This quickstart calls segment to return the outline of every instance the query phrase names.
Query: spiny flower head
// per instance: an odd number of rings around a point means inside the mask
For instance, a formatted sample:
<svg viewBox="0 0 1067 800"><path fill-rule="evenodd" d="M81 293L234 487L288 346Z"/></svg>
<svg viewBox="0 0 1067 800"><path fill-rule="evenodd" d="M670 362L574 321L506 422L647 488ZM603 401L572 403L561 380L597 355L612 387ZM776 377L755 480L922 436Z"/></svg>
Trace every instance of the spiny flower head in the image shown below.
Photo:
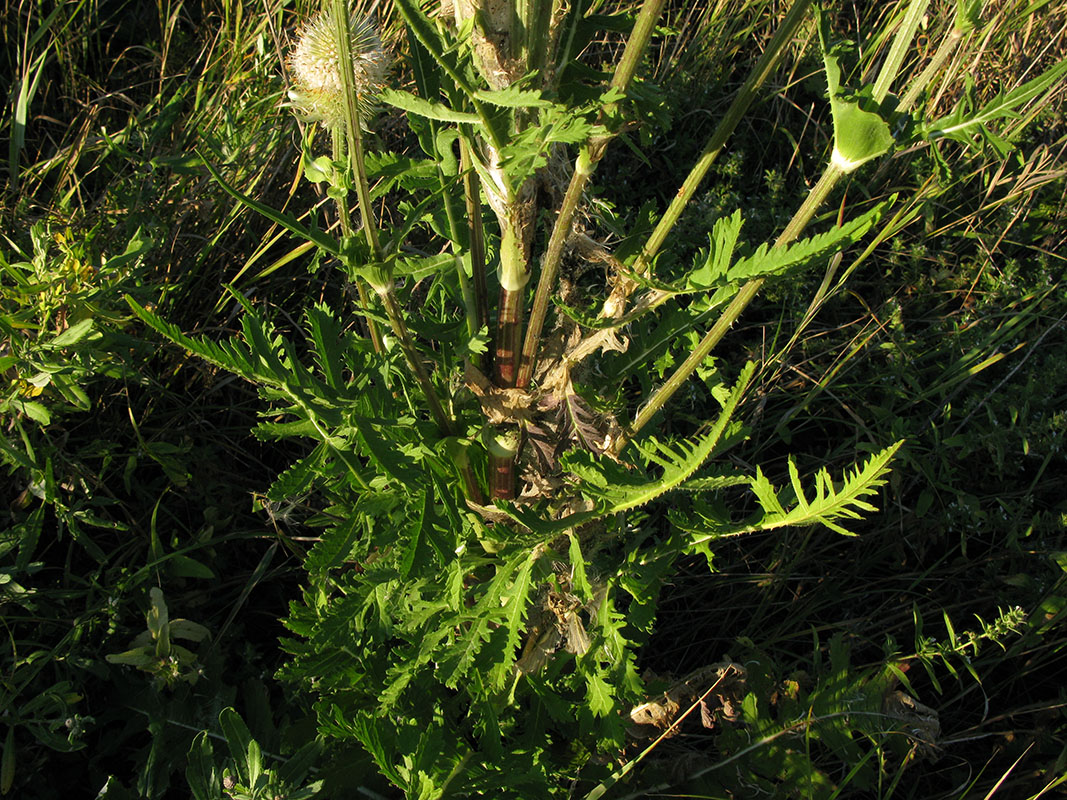
<svg viewBox="0 0 1067 800"><path fill-rule="evenodd" d="M320 121L329 128L344 121L345 105L339 55L333 21L329 13L320 13L304 26L288 59L288 65L293 81L293 87L289 92L290 105L310 121ZM362 125L373 109L373 98L385 85L390 59L370 20L353 14L349 28L357 108Z"/></svg>

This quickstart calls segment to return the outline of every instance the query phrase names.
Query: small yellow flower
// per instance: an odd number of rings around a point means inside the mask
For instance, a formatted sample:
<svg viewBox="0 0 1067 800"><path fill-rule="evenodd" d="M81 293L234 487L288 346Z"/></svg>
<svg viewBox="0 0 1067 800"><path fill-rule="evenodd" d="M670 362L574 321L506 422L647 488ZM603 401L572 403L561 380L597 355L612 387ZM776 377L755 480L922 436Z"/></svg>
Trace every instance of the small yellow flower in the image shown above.
<svg viewBox="0 0 1067 800"><path fill-rule="evenodd" d="M293 81L293 87L289 92L290 105L310 121L320 121L328 127L343 123L345 105L339 57L332 19L328 13L322 13L307 23L300 33L288 59L288 65ZM370 20L364 17L353 15L350 22L350 43L355 81L356 101L361 124L367 119L373 109L373 98L385 85L390 59Z"/></svg>

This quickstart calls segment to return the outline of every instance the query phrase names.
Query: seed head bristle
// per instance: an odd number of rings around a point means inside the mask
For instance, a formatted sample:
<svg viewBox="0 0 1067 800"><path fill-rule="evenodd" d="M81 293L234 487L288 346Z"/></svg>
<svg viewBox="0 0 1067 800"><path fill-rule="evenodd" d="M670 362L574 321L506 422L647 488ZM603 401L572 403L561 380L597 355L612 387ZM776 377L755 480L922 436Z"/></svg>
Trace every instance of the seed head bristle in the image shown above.
<svg viewBox="0 0 1067 800"><path fill-rule="evenodd" d="M288 58L288 67L294 84L289 93L290 106L309 121L320 121L327 127L338 124L344 119L345 107L339 55L330 14L322 13L310 20L302 29ZM390 59L370 20L354 14L350 21L350 41L357 106L362 126L373 111L375 95L385 86Z"/></svg>

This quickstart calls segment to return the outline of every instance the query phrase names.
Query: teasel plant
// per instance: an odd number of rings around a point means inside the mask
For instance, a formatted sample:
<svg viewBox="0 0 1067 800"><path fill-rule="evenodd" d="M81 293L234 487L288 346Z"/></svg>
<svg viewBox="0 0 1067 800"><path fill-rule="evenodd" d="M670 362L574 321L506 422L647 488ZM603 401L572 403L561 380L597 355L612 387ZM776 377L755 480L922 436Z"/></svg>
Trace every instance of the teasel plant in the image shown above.
<svg viewBox="0 0 1067 800"><path fill-rule="evenodd" d="M301 168L334 201L337 233L312 226L236 190L204 159L226 191L336 262L357 291L362 334L345 321L345 310L314 303L306 313L308 358L242 295L242 335L220 342L189 336L130 299L141 319L189 351L258 385L272 410L256 431L265 438L308 437L315 445L267 491L273 503L317 490L324 497L323 536L304 557L309 586L291 609L283 678L316 695L320 733L341 740L356 739L407 797L566 795L553 776L575 763L597 798L633 767L610 768L625 751L628 712L648 699L634 656L648 633L659 590L680 555L705 555L723 538L817 524L846 535L881 491L899 442L885 443L836 479L824 468L806 481L790 459L787 485L776 488L760 468L743 469L724 457L746 438L736 415L757 378L758 364L724 364L713 351L768 281L786 281L840 258L860 242L881 242L917 218L928 195L841 205L828 228L819 212L864 165L912 147L1007 148L993 128L1060 87L1067 64L983 100L965 92L948 113L926 115L923 93L980 27L981 2L958 0L953 21L928 27L943 36L931 61L913 75L915 30L932 13L929 0L901 1L874 38L887 49L872 80L854 77L851 46L834 35L832 13L808 0L794 0L650 233L615 251L583 230L594 223L591 184L605 157L657 104L640 71L661 22L666 0L644 0L632 14L608 15L595 0L508 0L487 4L458 0L426 9L414 0L393 0L407 35L404 66L393 71L371 24L341 0L328 0L320 14L302 27L288 60L292 108L308 123ZM832 128L825 168L780 235L763 243L743 243L741 211L716 219L692 262L659 274L664 246L749 110L797 41L813 25L823 61ZM663 382L635 404L610 401L641 364L618 374L600 398L584 397L575 384L633 344L632 332L671 302L685 307L685 323L664 334L680 350L693 329L711 323ZM709 370L715 413L688 438L649 435L652 423L700 369ZM368 148L377 115L403 113L423 155ZM604 285L591 291L561 277L567 262L606 265ZM606 73L582 61L589 49L607 57L606 40L618 44L618 62ZM317 125L330 134L330 155L316 156L309 145ZM653 526L648 511L669 494L674 507Z"/></svg>

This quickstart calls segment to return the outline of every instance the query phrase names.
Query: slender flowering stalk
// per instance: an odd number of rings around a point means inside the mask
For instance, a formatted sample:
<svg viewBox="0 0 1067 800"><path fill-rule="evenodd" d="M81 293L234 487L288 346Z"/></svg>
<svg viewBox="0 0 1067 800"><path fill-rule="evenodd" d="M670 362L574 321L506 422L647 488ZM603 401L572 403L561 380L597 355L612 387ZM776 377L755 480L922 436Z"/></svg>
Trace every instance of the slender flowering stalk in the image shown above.
<svg viewBox="0 0 1067 800"><path fill-rule="evenodd" d="M286 63L294 84L288 94L291 108L307 121L320 123L329 130L333 144L333 160L340 161L347 151L354 174L361 174L362 160L350 147L347 129L349 117L353 116L363 128L374 108L373 99L384 86L391 61L369 19L353 15L348 24L348 48L352 64L351 71L341 69L343 40L338 37L333 16L328 12L322 12L303 25ZM369 300L364 283L357 279L356 283L369 334L376 352L382 352L382 338L376 321L368 314ZM342 235L347 238L354 235L348 198L340 193L336 198ZM372 228L367 226L366 213L360 203L365 229L373 237ZM355 103L354 116L349 114L349 103ZM345 91L349 79L352 84L351 91Z"/></svg>
<svg viewBox="0 0 1067 800"><path fill-rule="evenodd" d="M334 156L346 151L360 211L362 227L373 262L367 271L368 282L381 301L410 371L425 395L432 416L443 436L455 435L454 422L439 397L404 321L391 275L391 260L381 247L371 204L363 151L362 135L374 106L374 99L384 86L390 60L370 20L357 15L349 16L346 0L333 0L328 10L315 17L302 30L287 63L295 82L289 94L291 107L310 121L318 121L328 128L334 140ZM469 467L461 470L469 496L481 499L477 483ZM353 233L346 200L340 199L338 203L342 218L342 230L346 237ZM373 321L368 318L376 343L377 337Z"/></svg>

